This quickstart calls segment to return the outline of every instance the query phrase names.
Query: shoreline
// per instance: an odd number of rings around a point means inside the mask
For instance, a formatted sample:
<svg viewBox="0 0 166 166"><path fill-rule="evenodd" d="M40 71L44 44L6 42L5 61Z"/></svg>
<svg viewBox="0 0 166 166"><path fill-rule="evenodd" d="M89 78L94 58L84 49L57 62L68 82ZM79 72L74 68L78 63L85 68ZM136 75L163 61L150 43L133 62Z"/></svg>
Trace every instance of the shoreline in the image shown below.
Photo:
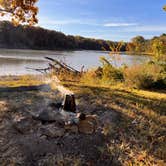
<svg viewBox="0 0 166 166"><path fill-rule="evenodd" d="M99 50L85 49L39 49L23 48L0 48L0 50L7 50L14 51L12 50L17 51L32 51L36 52L41 51L41 52L48 51L52 52L57 51L61 51L59 52L64 51L68 51L66 52L71 51L94 51L109 52L113 54L115 53L116 54L120 54L118 53L122 54L123 53L131 55L148 55L153 56L153 53L143 52L135 52L125 51L115 52L108 50L104 50L100 49L102 50L97 49Z"/></svg>

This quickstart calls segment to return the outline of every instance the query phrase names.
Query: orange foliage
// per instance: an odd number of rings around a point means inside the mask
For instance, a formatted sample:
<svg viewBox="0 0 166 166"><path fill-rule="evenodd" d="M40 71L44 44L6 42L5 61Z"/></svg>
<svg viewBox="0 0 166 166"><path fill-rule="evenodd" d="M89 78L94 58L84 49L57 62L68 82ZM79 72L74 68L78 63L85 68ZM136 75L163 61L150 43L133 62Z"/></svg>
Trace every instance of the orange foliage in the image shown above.
<svg viewBox="0 0 166 166"><path fill-rule="evenodd" d="M10 16L12 22L16 25L18 25L20 23L29 23L27 24L32 25L38 22L37 17L36 19L37 12L38 14L38 9L35 5L35 2L36 4L37 0L0 0L0 12L1 16L8 15Z"/></svg>

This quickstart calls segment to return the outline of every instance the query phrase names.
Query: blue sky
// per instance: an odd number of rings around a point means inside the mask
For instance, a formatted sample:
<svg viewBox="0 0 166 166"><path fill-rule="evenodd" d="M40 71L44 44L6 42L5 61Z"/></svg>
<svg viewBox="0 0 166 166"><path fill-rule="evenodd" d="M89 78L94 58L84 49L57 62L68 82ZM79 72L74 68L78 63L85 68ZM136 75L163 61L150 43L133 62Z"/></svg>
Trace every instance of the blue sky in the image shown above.
<svg viewBox="0 0 166 166"><path fill-rule="evenodd" d="M138 35L142 35L146 38L150 38L156 35L161 35L162 33L166 33L166 12L163 11L162 8L166 2L166 0L39 0L37 4L39 8L39 12L38 16L39 20L39 26L46 28L60 31L66 34L77 35L88 37L98 38L112 40L122 40L129 41L133 37Z"/></svg>

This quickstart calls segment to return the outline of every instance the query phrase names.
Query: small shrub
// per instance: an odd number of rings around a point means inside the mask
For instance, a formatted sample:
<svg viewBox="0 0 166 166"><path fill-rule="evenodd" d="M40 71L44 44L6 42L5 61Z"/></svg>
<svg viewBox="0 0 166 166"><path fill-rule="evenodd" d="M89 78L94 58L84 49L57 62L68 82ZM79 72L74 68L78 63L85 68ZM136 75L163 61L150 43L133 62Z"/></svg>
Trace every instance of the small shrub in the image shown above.
<svg viewBox="0 0 166 166"><path fill-rule="evenodd" d="M98 69L93 69L89 70L83 74L82 78L81 79L82 82L89 84L96 84L107 85L118 82L119 81L123 81L123 74L122 70L113 66L108 60L103 57L101 57L100 61L102 62L102 66L97 68Z"/></svg>
<svg viewBox="0 0 166 166"><path fill-rule="evenodd" d="M95 84L99 84L101 76L100 77L99 71L100 73L99 69L92 69L90 70L89 70L83 74L80 80L82 82L86 84L90 84L91 85Z"/></svg>
<svg viewBox="0 0 166 166"><path fill-rule="evenodd" d="M124 80L123 79L123 75L122 71L118 68L113 66L105 57L101 57L100 60L102 63L101 72L99 73L103 73L101 75L101 79L103 83L110 83L120 81Z"/></svg>
<svg viewBox="0 0 166 166"><path fill-rule="evenodd" d="M163 66L156 64L151 63L149 64L144 64L131 67L125 69L124 72L125 82L130 86L137 88L147 89L154 88L160 89L162 88L166 88L166 72Z"/></svg>
<svg viewBox="0 0 166 166"><path fill-rule="evenodd" d="M105 65L104 67L103 65L102 72L102 77L103 81L109 82L110 81L119 81L123 80L123 74L119 69L114 67L111 65Z"/></svg>

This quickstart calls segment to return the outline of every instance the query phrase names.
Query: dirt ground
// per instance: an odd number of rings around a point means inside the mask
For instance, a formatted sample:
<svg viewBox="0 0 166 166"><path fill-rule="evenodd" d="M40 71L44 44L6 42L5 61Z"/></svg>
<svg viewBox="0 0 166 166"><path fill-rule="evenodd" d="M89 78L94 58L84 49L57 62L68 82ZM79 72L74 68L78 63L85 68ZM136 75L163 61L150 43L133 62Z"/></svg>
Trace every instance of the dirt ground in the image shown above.
<svg viewBox="0 0 166 166"><path fill-rule="evenodd" d="M106 145L107 140L100 128L95 133L91 134L82 134L78 132L73 133L66 131L58 136L51 136L42 132L42 129L47 127L51 125L56 127L56 123L50 124L43 124L39 121L32 119L32 114L38 114L42 110L47 110L50 103L54 103L59 102L63 100L63 96L56 90L52 90L46 85L28 86L24 86L12 87L4 86L0 88L0 165L6 166L11 165L39 166L70 165L109 165L113 163L118 165L118 162L114 160L113 156L102 156L100 148ZM88 104L88 108L81 105L80 108L77 100L77 102L79 111L90 114L96 114L96 108L92 105ZM111 110L101 110L97 113L99 114L101 119L105 116L105 111L110 111L109 115L112 122L116 119L116 123L119 117L117 113ZM14 121L17 119L26 119L19 124ZM59 127L58 129L54 132L59 132ZM90 102L89 98L86 102ZM6 79L7 82L11 80ZM17 78L14 79L18 82Z"/></svg>
<svg viewBox="0 0 166 166"><path fill-rule="evenodd" d="M20 78L15 77L15 82L19 82L19 86L15 86L15 83L8 78L0 78L0 165L5 166L58 166L90 166L131 165L129 164L137 165L141 164L146 165L164 165L165 163L166 152L165 143L165 124L166 96L164 93L160 93L160 97L155 91L150 97L143 96L134 92L125 91L120 89L112 89L100 87L92 87L66 83L65 86L75 92L77 106L77 110L86 114L98 115L99 119L99 125L97 131L92 134L82 134L77 131L71 132L64 130L62 125L55 122L43 124L39 121L32 118L32 115L38 114L41 110L50 110L49 104L63 101L63 96L57 90L53 90L47 85L40 84L35 82L30 86L26 86L27 79L23 78L24 82L22 87L21 84Z"/></svg>

